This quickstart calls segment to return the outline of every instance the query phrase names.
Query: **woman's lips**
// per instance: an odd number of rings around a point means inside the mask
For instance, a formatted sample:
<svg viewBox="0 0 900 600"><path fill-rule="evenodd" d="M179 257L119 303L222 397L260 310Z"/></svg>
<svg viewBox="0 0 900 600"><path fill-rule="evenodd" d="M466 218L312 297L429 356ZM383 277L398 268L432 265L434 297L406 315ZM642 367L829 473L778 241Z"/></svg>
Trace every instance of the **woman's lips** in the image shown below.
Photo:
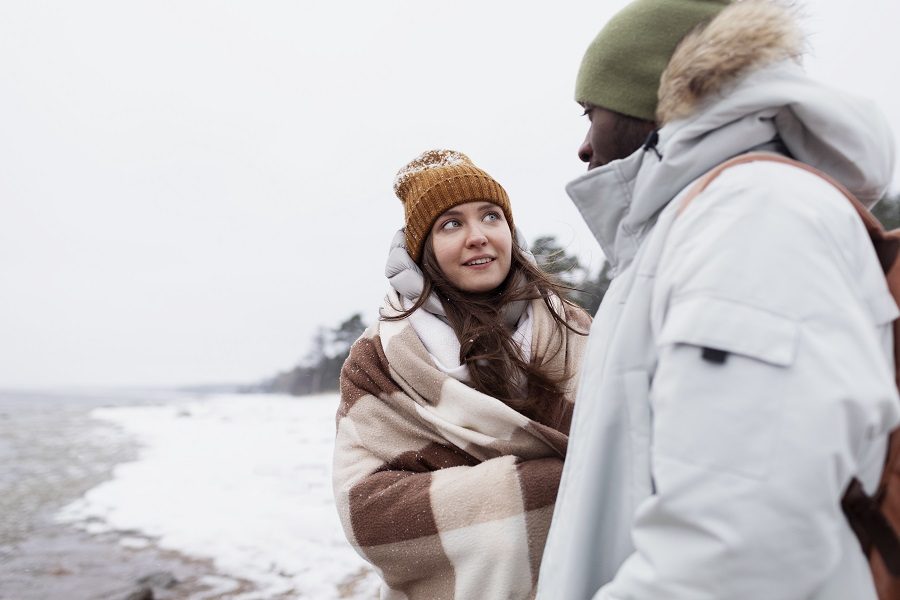
<svg viewBox="0 0 900 600"><path fill-rule="evenodd" d="M496 260L494 257L488 257L479 257L471 259L463 264L464 267L474 268L476 269L488 267L490 265Z"/></svg>

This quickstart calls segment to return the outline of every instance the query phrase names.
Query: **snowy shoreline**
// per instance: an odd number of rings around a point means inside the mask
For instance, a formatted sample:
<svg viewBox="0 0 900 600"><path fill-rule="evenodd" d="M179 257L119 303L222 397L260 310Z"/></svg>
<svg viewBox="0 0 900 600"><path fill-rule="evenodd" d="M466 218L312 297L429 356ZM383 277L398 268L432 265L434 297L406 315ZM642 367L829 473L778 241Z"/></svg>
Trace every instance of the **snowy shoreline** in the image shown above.
<svg viewBox="0 0 900 600"><path fill-rule="evenodd" d="M273 395L218 395L202 399L181 398L161 406L124 406L93 409L91 417L118 425L141 446L137 460L117 465L111 478L58 512L57 519L93 533L123 532L121 543L126 546L151 543L160 548L212 561L220 571L258 585L256 592L239 596L245 599L280 596L326 600L341 598L377 598L377 580L363 561L346 542L335 511L330 482L335 412L339 398L333 394L302 398Z"/></svg>

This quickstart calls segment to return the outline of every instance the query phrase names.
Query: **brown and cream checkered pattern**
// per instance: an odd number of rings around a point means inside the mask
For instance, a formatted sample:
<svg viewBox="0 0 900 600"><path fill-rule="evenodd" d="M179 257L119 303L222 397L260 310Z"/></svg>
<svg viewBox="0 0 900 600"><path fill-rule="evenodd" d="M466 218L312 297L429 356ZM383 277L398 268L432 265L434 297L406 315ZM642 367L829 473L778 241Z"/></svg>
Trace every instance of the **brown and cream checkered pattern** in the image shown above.
<svg viewBox="0 0 900 600"><path fill-rule="evenodd" d="M334 470L334 491L339 512L348 540L375 567L384 580L382 598L425 599L533 599L541 558L561 474L574 395L574 376L570 379L566 392L563 423L556 428L530 420L498 400L473 389L436 368L411 325L405 320L378 323L355 343L341 373L342 402L338 412ZM560 336L543 301L534 301L532 347L550 373L575 373L579 367L587 337L568 332ZM590 319L583 311L566 306L565 316L578 331L588 331Z"/></svg>

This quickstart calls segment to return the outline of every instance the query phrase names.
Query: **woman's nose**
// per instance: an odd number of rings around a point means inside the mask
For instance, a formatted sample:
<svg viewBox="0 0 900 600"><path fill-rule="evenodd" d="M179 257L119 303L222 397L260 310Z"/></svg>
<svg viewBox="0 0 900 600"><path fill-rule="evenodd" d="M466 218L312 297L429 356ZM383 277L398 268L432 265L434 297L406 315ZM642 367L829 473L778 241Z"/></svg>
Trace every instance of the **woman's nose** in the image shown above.
<svg viewBox="0 0 900 600"><path fill-rule="evenodd" d="M467 239L467 247L475 247L484 245L487 243L487 239L483 232L478 227L472 229Z"/></svg>

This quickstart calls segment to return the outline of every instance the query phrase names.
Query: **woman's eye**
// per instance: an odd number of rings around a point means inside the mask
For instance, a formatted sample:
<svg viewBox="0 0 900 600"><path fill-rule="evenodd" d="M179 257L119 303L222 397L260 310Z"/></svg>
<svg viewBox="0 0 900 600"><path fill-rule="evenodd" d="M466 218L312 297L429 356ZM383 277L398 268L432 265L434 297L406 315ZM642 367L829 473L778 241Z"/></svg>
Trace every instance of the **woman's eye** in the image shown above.
<svg viewBox="0 0 900 600"><path fill-rule="evenodd" d="M488 222L492 222L496 221L501 220L501 217L499 213L493 212L489 212L484 216L483 221Z"/></svg>
<svg viewBox="0 0 900 600"><path fill-rule="evenodd" d="M459 220L451 219L442 224L441 227L442 230L446 230L456 228L460 226Z"/></svg>

